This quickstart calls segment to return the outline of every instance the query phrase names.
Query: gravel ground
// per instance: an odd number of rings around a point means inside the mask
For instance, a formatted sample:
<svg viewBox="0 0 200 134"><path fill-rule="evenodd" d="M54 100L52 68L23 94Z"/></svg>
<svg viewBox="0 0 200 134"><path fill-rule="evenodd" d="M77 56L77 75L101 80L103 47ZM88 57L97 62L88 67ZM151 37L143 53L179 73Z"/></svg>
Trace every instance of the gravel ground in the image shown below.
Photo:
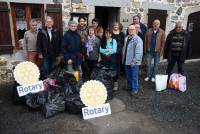
<svg viewBox="0 0 200 134"><path fill-rule="evenodd" d="M134 134L169 134L200 134L200 68L199 70L200 62L186 64L185 68L187 79L187 91L183 93L175 90L165 90L161 92L156 92L154 84L150 82L144 82L141 78L141 88L138 94L132 97L129 95L129 91L125 87L126 82L124 78L120 78L120 89L115 94L115 98L121 101L125 104L125 108L122 112L115 113L110 116L104 117L97 119L93 119L90 121L84 121L80 115L74 115L64 112L46 120L41 112L42 111L32 111L23 105L12 105L11 89L12 83L9 83L5 85L0 85L0 134L98 134L96 133L103 134ZM114 125L114 127L109 127L108 122Z"/></svg>

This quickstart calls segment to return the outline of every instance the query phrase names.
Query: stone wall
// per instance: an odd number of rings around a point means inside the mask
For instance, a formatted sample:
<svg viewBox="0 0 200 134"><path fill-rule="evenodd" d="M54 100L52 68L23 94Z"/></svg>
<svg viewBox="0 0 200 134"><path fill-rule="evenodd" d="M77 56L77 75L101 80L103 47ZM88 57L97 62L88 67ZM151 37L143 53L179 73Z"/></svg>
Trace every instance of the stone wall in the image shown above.
<svg viewBox="0 0 200 134"><path fill-rule="evenodd" d="M131 3L130 7L121 7L120 10L120 21L124 26L124 30L131 22L132 24L132 16L138 14L142 17L141 21L145 24L147 24L148 20L148 9L154 9L167 10L168 15L166 25L167 25L166 29L166 33L167 33L174 28L175 23L178 21L183 21L184 23L184 28L186 28L187 24L187 18L190 13L193 13L193 8L199 8L199 12L200 10L200 1L198 0L132 0ZM94 6L88 6L83 4L81 0L63 0L63 27L65 32L66 28L68 22L70 18L70 13L89 13L89 24L91 23L91 19L94 18L95 14Z"/></svg>
<svg viewBox="0 0 200 134"><path fill-rule="evenodd" d="M14 81L13 74L13 69L17 64L21 62L22 61L14 60L9 60L4 57L1 56L0 59L0 85L6 83L13 81Z"/></svg>

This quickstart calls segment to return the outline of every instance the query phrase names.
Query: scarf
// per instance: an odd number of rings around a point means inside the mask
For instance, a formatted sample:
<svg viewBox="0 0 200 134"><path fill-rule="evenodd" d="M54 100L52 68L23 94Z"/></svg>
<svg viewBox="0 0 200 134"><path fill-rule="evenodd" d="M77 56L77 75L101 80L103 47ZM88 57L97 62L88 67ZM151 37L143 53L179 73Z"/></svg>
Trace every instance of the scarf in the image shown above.
<svg viewBox="0 0 200 134"><path fill-rule="evenodd" d="M88 36L86 45L87 51L87 56L89 56L89 54L92 50L93 52L93 46L95 42L95 36L93 35L92 37Z"/></svg>

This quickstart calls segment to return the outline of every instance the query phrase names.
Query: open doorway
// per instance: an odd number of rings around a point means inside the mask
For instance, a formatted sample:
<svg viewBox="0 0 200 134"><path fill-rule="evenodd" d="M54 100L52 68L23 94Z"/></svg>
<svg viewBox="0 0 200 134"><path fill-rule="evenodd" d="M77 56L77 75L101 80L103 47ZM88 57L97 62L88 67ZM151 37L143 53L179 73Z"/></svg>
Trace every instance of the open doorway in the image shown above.
<svg viewBox="0 0 200 134"><path fill-rule="evenodd" d="M96 6L95 9L95 18L98 18L100 23L100 24L104 29L109 27L110 28L111 28L114 22L119 22L120 17L119 19L120 8L118 7L104 7Z"/></svg>
<svg viewBox="0 0 200 134"><path fill-rule="evenodd" d="M189 15L188 20L187 30L189 31L191 38L190 42L191 48L191 53L190 57L193 58L200 58L200 52L199 54L200 48L200 43L199 45L200 39L199 37L200 33L200 11L198 12L196 12Z"/></svg>

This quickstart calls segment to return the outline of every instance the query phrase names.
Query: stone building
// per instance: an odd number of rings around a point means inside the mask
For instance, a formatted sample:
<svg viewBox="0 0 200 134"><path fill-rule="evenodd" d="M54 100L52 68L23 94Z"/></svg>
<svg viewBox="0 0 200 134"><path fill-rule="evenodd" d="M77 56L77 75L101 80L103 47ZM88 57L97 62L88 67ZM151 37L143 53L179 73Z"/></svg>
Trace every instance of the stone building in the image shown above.
<svg viewBox="0 0 200 134"><path fill-rule="evenodd" d="M23 54L21 49L24 33L29 27L28 22L33 18L37 20L38 25L38 29L44 27L44 21L46 15L52 16L55 20L55 27L62 33L67 30L67 24L70 19L78 20L78 17L82 16L87 18L88 25L91 25L91 20L95 17L99 19L101 23L104 28L112 26L113 22L118 22L122 23L125 31L128 25L132 23L132 17L135 15L140 15L143 23L149 27L152 25L152 21L157 18L161 20L161 26L166 32L166 34L173 29L176 22L179 21L183 21L184 25L184 28L188 30L191 34L192 58L200 58L200 52L199 54L200 46L198 43L200 42L199 34L200 36L200 0L0 0L0 68L0 83L2 80L7 81L12 80L11 72L13 66L20 61L23 60ZM11 61L7 62L6 59Z"/></svg>
<svg viewBox="0 0 200 134"><path fill-rule="evenodd" d="M77 20L81 16L86 17L88 21L88 25L90 25L91 21L94 17L99 18L104 28L109 27L116 21L120 22L124 25L124 31L131 22L132 24L132 16L137 14L141 16L141 21L145 24L150 27L152 23L153 19L157 18L161 20L161 26L166 32L166 34L173 29L175 22L180 21L184 21L184 28L189 30L193 34L198 35L200 19L200 0L0 0L0 18L4 18L0 22L0 54L7 53L12 53L14 48L21 48L21 44L24 33L29 27L28 22L31 18L35 18L38 23L38 28L44 27L44 22L45 16L49 15L55 18L55 26L61 33L67 30L67 24L70 19ZM196 36L193 42L197 42Z"/></svg>

